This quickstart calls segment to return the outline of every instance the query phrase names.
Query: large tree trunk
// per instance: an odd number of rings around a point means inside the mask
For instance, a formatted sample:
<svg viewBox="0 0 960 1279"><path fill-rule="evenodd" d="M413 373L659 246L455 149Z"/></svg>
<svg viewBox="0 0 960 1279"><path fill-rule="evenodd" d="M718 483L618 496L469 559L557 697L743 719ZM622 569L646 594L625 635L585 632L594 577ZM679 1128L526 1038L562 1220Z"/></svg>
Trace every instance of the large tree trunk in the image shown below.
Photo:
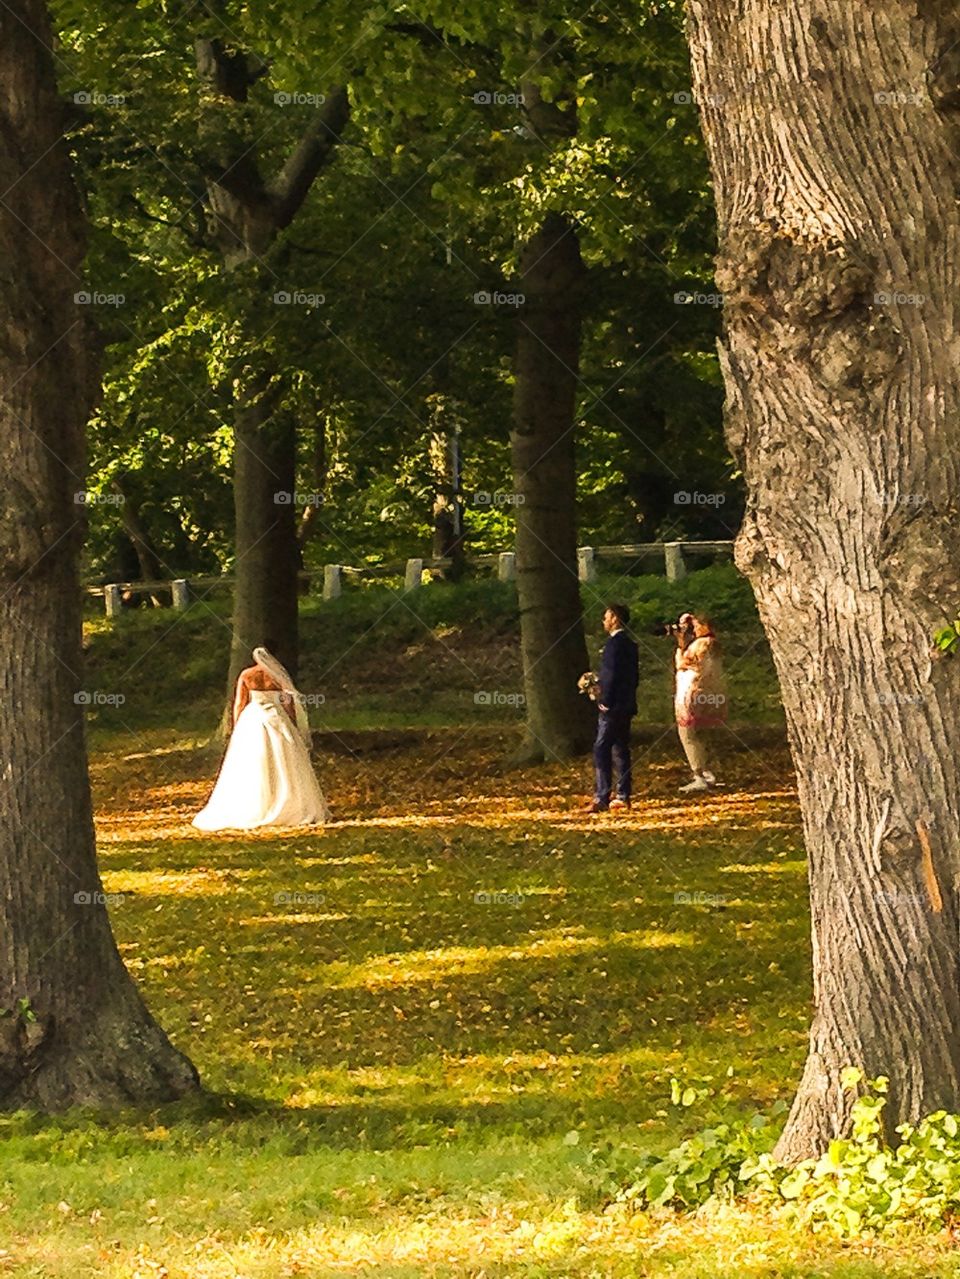
<svg viewBox="0 0 960 1279"><path fill-rule="evenodd" d="M236 428L234 473L236 526L234 626L224 723L229 719L236 675L250 661L250 646L273 640L277 655L294 674L298 663L298 584L302 555L295 515L296 434L292 419L272 412L279 401L278 371L267 368L259 336L252 332L240 363L259 363L260 372L240 376L234 414ZM266 64L248 52L202 34L195 39L196 73L210 95L202 120L202 161L205 173L209 228L227 270L261 262L279 235L297 216L318 174L331 159L350 115L347 88L337 86L317 112L273 179L265 180L260 168L260 141L246 123L236 131L231 123L239 117L232 104L246 104L251 87L268 71ZM265 299L277 284L272 272L259 271ZM291 499L286 506L276 503L275 494L286 491Z"/></svg>
<svg viewBox="0 0 960 1279"><path fill-rule="evenodd" d="M295 675L298 655L298 575L300 560L295 499L296 433L292 417L276 406L280 386L261 373L250 373L237 393L235 420L234 482L236 545L235 585L229 691L233 690L238 673L252 662L252 649L259 644L268 647Z"/></svg>
<svg viewBox="0 0 960 1279"><path fill-rule="evenodd" d="M581 326L580 303L584 271L575 229L558 215L549 215L540 230L523 246L520 264L521 291L526 296L518 330L512 452L516 505L517 580L521 626L521 642L527 712L526 739L519 757L528 760L564 758L579 752L590 743L593 721L589 702L577 693L576 681L588 665L584 635L576 557L576 481L574 423Z"/></svg>
<svg viewBox="0 0 960 1279"><path fill-rule="evenodd" d="M908 1121L937 1108L960 1109L960 948L958 944L958 660L929 661L930 635L957 608L960 553L960 351L957 336L958 261L957 6L882 0L863 7L836 0L690 0L692 59L717 191L721 250L716 279L724 295L728 439L743 464L750 496L736 561L753 583L779 672L799 783L810 872L816 1005L806 1068L777 1154L791 1162L819 1151L848 1124L851 1099L839 1077L847 1064L890 1077L890 1119Z"/></svg>
<svg viewBox="0 0 960 1279"><path fill-rule="evenodd" d="M5 193L0 212L0 254L5 268L0 318L0 467L6 487L0 527L0 1107L58 1109L74 1104L102 1105L171 1099L197 1087L196 1073L148 1014L120 959L112 934L96 865L80 688L81 629L78 561L83 526L74 494L83 488L83 429L93 400L94 370L87 354L92 341L72 301L83 259L82 221L61 136L46 6L38 0L21 0L17 13L0 6L0 185Z"/></svg>

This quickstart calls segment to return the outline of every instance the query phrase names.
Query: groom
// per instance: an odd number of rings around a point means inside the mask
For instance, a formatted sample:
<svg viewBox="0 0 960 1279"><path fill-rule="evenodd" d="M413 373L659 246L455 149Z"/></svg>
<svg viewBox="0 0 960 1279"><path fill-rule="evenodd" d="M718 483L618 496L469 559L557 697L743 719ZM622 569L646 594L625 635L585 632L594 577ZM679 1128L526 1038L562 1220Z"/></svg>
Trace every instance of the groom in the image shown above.
<svg viewBox="0 0 960 1279"><path fill-rule="evenodd" d="M596 786L594 799L588 806L588 812L598 813L611 809L629 809L631 794L630 726L632 717L637 711L636 693L638 682L638 647L625 630L630 618L629 608L622 604L609 604L604 613L603 626L609 637L604 647L598 678L597 702L600 713L594 751ZM615 762L618 776L616 796L611 799L613 766Z"/></svg>

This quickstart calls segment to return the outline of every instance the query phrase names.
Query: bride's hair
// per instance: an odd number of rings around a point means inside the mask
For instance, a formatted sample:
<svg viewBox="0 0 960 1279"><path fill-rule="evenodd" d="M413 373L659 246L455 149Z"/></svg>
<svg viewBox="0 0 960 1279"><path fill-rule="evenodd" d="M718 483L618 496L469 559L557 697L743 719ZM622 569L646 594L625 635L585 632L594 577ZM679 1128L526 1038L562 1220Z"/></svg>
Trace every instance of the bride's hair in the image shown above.
<svg viewBox="0 0 960 1279"><path fill-rule="evenodd" d="M255 663L270 674L284 689L291 690L295 689L294 681L287 670L268 646L264 645L253 649L252 655Z"/></svg>
<svg viewBox="0 0 960 1279"><path fill-rule="evenodd" d="M309 721L305 707L303 695L299 693L291 675L283 665L266 647L259 646L253 650L254 661L271 676L283 691L292 695L298 729L309 747L310 735Z"/></svg>

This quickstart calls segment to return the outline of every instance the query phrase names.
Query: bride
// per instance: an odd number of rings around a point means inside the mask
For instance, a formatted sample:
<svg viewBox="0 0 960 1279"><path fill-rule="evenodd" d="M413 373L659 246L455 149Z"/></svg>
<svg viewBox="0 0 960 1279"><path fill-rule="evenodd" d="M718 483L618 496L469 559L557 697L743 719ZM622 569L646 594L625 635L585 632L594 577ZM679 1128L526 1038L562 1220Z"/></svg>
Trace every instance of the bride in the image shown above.
<svg viewBox="0 0 960 1279"><path fill-rule="evenodd" d="M202 830L247 829L264 826L297 826L328 822L330 814L310 761L310 729L303 699L283 665L263 646L253 650L254 665L242 671L237 680L233 710L233 729L212 795L204 808L194 817L192 825Z"/></svg>

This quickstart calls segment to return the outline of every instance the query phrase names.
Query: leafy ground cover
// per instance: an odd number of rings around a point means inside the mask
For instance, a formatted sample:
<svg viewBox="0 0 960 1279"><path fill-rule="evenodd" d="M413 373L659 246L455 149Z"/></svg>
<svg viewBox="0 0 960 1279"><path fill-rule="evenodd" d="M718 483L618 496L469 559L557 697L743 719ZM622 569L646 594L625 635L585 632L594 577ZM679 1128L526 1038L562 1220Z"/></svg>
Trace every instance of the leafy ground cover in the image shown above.
<svg viewBox="0 0 960 1279"><path fill-rule="evenodd" d="M795 795L781 728L766 708L765 658L750 622L730 611L728 626L756 695L722 742L724 788L694 801L676 793L685 775L673 734L651 714L637 744L637 802L631 814L585 817L578 808L590 785L585 761L522 772L503 769L515 725L466 699L462 719L427 704L439 722L368 732L356 723L373 686L353 680L354 712L320 723L316 761L337 821L315 834L206 837L188 825L215 773L220 747L196 714L191 676L158 717L153 704L130 702L96 718L92 766L104 883L119 944L152 1009L201 1071L207 1095L178 1105L117 1115L8 1116L0 1120L0 1273L48 1279L244 1279L378 1275L390 1279L707 1279L716 1276L867 1277L960 1275L950 1234L847 1242L801 1230L748 1205L638 1211L616 1197L647 1154L665 1152L712 1117L733 1120L789 1097L804 1053L810 983L805 872ZM164 640L157 619L135 618L110 634L91 628L91 676L105 688L139 655L166 679L198 618L191 614ZM441 645L469 619L421 618L414 643ZM440 701L455 677L432 660ZM508 598L498 626L511 627Z"/></svg>

